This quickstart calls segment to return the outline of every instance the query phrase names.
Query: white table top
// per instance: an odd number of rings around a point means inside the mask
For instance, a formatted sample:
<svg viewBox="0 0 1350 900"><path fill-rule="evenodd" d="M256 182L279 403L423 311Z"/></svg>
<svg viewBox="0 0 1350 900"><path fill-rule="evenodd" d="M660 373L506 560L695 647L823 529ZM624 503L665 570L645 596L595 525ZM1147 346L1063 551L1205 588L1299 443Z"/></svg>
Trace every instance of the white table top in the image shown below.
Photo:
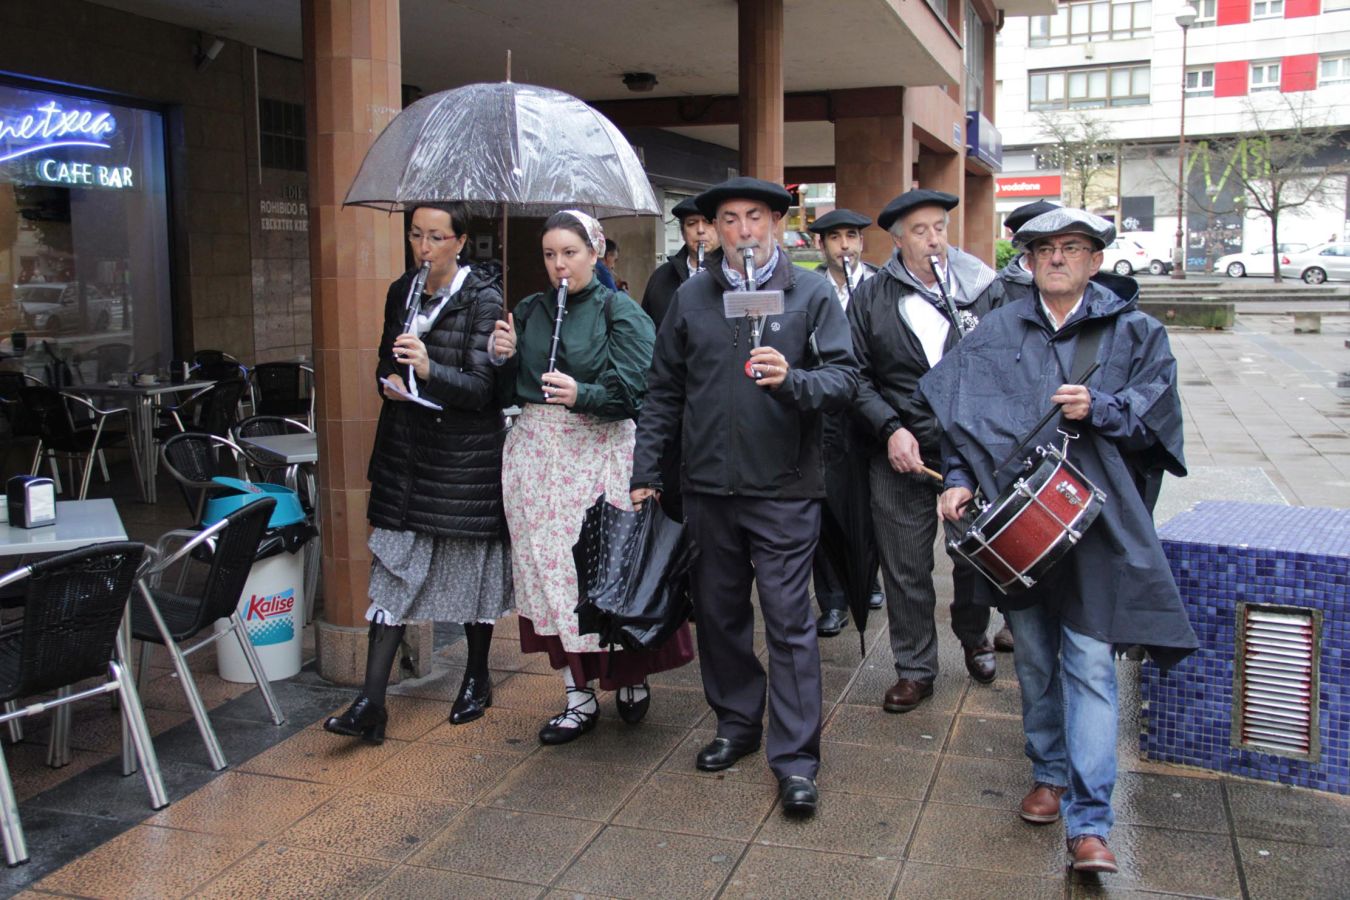
<svg viewBox="0 0 1350 900"><path fill-rule="evenodd" d="M176 384L166 381L156 383L152 385L95 383L68 387L64 389L73 393L84 393L104 395L137 395L152 396L189 391L194 391L211 386L215 382L207 380L197 380Z"/></svg>
<svg viewBox="0 0 1350 900"><path fill-rule="evenodd" d="M56 506L56 524L28 530L0 522L0 556L63 552L91 544L126 540L127 536L114 502L111 498L79 501L57 501Z"/></svg>
<svg viewBox="0 0 1350 900"><path fill-rule="evenodd" d="M242 438L241 443L262 451L266 455L277 459L288 465L317 462L318 458L317 435L310 433L297 433L281 435Z"/></svg>

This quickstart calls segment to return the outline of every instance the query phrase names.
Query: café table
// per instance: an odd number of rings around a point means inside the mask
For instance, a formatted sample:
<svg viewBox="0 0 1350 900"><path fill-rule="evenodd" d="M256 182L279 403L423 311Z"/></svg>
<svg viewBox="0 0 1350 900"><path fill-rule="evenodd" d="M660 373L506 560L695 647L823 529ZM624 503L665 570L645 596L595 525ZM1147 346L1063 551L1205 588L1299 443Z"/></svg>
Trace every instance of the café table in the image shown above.
<svg viewBox="0 0 1350 900"><path fill-rule="evenodd" d="M311 432L276 435L263 435L240 439L240 443L248 450L258 456L261 462L286 465L285 481L287 487L298 492L298 470L301 465L311 465L318 462L317 435ZM306 551L305 570L305 598L306 622L311 621L313 614L313 600L319 576L319 563L318 541L313 541ZM314 508L314 523L317 528L319 520L317 491L311 490L310 500Z"/></svg>
<svg viewBox="0 0 1350 900"><path fill-rule="evenodd" d="M102 498L90 500L56 501L56 522L51 525L28 529L0 521L0 557L61 553L94 544L128 540L126 532L113 500ZM62 767L71 761L69 741L70 723L70 705L64 705L56 709L48 752L48 765L53 768ZM124 740L123 766L125 775L129 757ZM125 629L119 645L126 648L129 634ZM11 724L11 737L17 737L15 730Z"/></svg>
<svg viewBox="0 0 1350 900"><path fill-rule="evenodd" d="M156 406L163 396L197 391L214 383L208 380L194 380L180 383L158 381L153 384L94 383L64 388L71 393L115 397L126 403L131 419L131 449L137 456L142 500L153 505L157 501L154 429L156 422Z"/></svg>

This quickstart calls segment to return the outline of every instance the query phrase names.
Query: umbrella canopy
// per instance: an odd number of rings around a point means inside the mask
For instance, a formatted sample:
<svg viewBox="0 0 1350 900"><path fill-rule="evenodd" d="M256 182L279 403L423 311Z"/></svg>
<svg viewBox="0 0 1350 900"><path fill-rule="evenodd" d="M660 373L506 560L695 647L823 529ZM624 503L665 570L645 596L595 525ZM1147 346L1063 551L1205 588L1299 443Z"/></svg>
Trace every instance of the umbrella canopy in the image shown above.
<svg viewBox="0 0 1350 900"><path fill-rule="evenodd" d="M600 218L624 215L660 215L661 211L638 157L620 131L604 115L567 93L533 85L506 82L473 84L423 97L397 115L371 146L343 205L362 205L395 212L414 202L465 202L474 214L491 216L503 211L516 216L546 217L566 204Z"/></svg>

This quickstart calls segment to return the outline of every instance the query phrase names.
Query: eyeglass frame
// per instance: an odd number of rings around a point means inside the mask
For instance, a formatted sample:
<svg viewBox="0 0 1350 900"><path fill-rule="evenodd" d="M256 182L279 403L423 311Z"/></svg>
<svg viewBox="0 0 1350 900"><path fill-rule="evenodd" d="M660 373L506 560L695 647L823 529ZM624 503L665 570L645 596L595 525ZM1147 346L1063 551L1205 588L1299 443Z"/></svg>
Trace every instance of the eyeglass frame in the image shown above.
<svg viewBox="0 0 1350 900"><path fill-rule="evenodd" d="M1098 248L1093 243L1070 243L1049 245L1044 243L1038 243L1037 245L1028 249L1035 258L1043 260L1052 260L1057 250L1066 259L1079 259L1087 255L1098 252Z"/></svg>

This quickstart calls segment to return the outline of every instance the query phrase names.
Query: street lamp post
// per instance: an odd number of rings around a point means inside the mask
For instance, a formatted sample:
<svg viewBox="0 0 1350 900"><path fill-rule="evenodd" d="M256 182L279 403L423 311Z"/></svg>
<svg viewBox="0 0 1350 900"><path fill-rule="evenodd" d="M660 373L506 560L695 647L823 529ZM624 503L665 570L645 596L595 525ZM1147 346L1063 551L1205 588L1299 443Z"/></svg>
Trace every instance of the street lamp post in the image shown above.
<svg viewBox="0 0 1350 900"><path fill-rule="evenodd" d="M1183 34L1181 65L1181 102L1177 191L1177 225L1172 274L1173 279L1184 280L1186 276L1185 267L1186 263L1185 230L1185 159L1186 147L1185 128L1187 42L1189 29L1197 17L1197 11L1194 7L1187 5L1176 15L1175 19Z"/></svg>

